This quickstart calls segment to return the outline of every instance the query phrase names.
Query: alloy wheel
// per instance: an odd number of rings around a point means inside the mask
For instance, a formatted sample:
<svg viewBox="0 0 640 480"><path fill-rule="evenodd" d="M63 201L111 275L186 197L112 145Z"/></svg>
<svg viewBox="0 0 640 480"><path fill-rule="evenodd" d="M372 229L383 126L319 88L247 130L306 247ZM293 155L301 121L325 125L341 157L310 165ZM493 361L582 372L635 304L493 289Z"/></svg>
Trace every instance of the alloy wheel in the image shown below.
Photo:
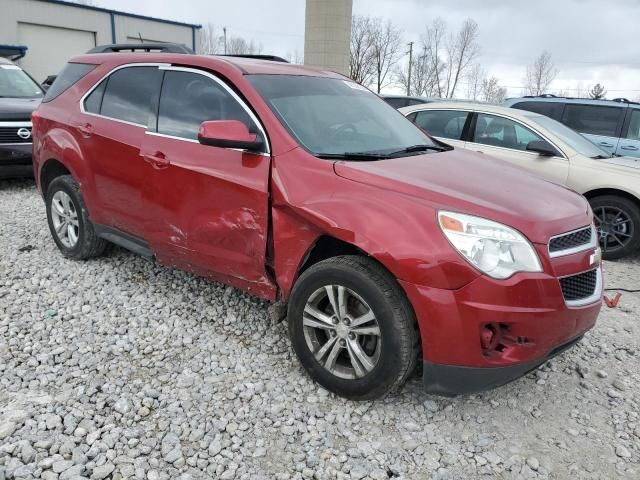
<svg viewBox="0 0 640 480"><path fill-rule="evenodd" d="M623 210L619 208L611 206L603 206L595 209L594 212L595 223L597 228L601 247L604 253L613 250L617 250L625 247L632 239L634 235L634 225L630 216Z"/></svg>
<svg viewBox="0 0 640 480"><path fill-rule="evenodd" d="M303 330L307 345L319 363L332 374L342 379L355 379L364 377L376 367L380 357L382 342L380 327L372 309L359 295L349 288L338 285L327 285L316 290L307 300L303 315Z"/></svg>
<svg viewBox="0 0 640 480"><path fill-rule="evenodd" d="M59 241L67 248L71 249L75 247L78 241L79 235L79 223L77 210L71 198L66 192L59 190L52 196L51 205L51 213L52 221L55 233Z"/></svg>

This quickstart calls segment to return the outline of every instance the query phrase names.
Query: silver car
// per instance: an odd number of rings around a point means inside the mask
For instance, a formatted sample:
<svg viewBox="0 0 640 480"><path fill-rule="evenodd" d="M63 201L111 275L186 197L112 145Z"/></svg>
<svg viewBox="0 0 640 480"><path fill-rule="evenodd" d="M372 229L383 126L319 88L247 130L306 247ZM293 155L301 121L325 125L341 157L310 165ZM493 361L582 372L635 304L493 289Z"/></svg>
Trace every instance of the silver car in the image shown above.
<svg viewBox="0 0 640 480"><path fill-rule="evenodd" d="M531 112L483 104L448 103L433 103L403 108L399 110L417 125L438 139L453 146L476 151L518 165L574 190L586 196L592 207L604 257L608 259L618 259L640 249L640 159L629 157L615 157L571 129L548 117Z"/></svg>

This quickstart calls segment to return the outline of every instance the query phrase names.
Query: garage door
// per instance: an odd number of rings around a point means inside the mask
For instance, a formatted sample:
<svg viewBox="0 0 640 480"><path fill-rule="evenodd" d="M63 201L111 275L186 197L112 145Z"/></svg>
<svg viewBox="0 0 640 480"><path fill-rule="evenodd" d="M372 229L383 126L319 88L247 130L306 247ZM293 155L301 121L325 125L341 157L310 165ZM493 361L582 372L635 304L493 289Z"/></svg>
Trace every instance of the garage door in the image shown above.
<svg viewBox="0 0 640 480"><path fill-rule="evenodd" d="M72 56L83 53L96 46L96 37L95 32L63 28L27 23L18 23L18 32L19 44L28 46L27 54L20 62L21 66L39 82L43 81L47 76L57 74Z"/></svg>

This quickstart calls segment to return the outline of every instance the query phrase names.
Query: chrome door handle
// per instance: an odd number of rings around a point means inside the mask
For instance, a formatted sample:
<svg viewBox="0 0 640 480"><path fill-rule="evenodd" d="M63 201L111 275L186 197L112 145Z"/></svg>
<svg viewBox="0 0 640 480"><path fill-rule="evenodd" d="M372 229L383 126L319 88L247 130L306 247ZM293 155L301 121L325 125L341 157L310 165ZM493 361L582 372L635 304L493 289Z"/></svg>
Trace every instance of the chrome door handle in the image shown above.
<svg viewBox="0 0 640 480"><path fill-rule="evenodd" d="M622 146L621 149L624 150L635 151L639 150L639 148L635 146Z"/></svg>
<svg viewBox="0 0 640 480"><path fill-rule="evenodd" d="M604 147L611 148L613 147L613 145L609 143L605 142L599 142L599 145Z"/></svg>
<svg viewBox="0 0 640 480"><path fill-rule="evenodd" d="M155 152L153 153L142 153L140 154L146 162L151 164L155 169L162 169L167 168L170 164L169 159L161 152Z"/></svg>
<svg viewBox="0 0 640 480"><path fill-rule="evenodd" d="M76 127L79 133L85 138L90 138L93 134L93 128L91 124L87 123L83 125L80 125Z"/></svg>

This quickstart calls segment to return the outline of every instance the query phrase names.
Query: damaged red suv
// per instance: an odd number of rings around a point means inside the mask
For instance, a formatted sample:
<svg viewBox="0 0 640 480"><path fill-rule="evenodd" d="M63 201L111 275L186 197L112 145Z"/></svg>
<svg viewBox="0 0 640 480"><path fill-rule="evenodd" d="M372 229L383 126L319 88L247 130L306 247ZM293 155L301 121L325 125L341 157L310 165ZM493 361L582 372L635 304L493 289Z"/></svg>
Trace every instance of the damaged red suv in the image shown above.
<svg viewBox="0 0 640 480"><path fill-rule="evenodd" d="M75 58L68 64L33 117L34 163L38 187L44 196L51 235L64 256L81 261L101 255L111 242L163 264L217 280L286 306L290 338L296 354L311 377L328 390L352 399L374 399L400 386L421 362L426 391L449 396L494 387L512 380L576 343L594 325L601 306L602 280L599 251L589 204L582 196L510 165L437 142L368 90L340 75L267 60L176 53L177 48L158 46L159 52L135 53L112 46Z"/></svg>

